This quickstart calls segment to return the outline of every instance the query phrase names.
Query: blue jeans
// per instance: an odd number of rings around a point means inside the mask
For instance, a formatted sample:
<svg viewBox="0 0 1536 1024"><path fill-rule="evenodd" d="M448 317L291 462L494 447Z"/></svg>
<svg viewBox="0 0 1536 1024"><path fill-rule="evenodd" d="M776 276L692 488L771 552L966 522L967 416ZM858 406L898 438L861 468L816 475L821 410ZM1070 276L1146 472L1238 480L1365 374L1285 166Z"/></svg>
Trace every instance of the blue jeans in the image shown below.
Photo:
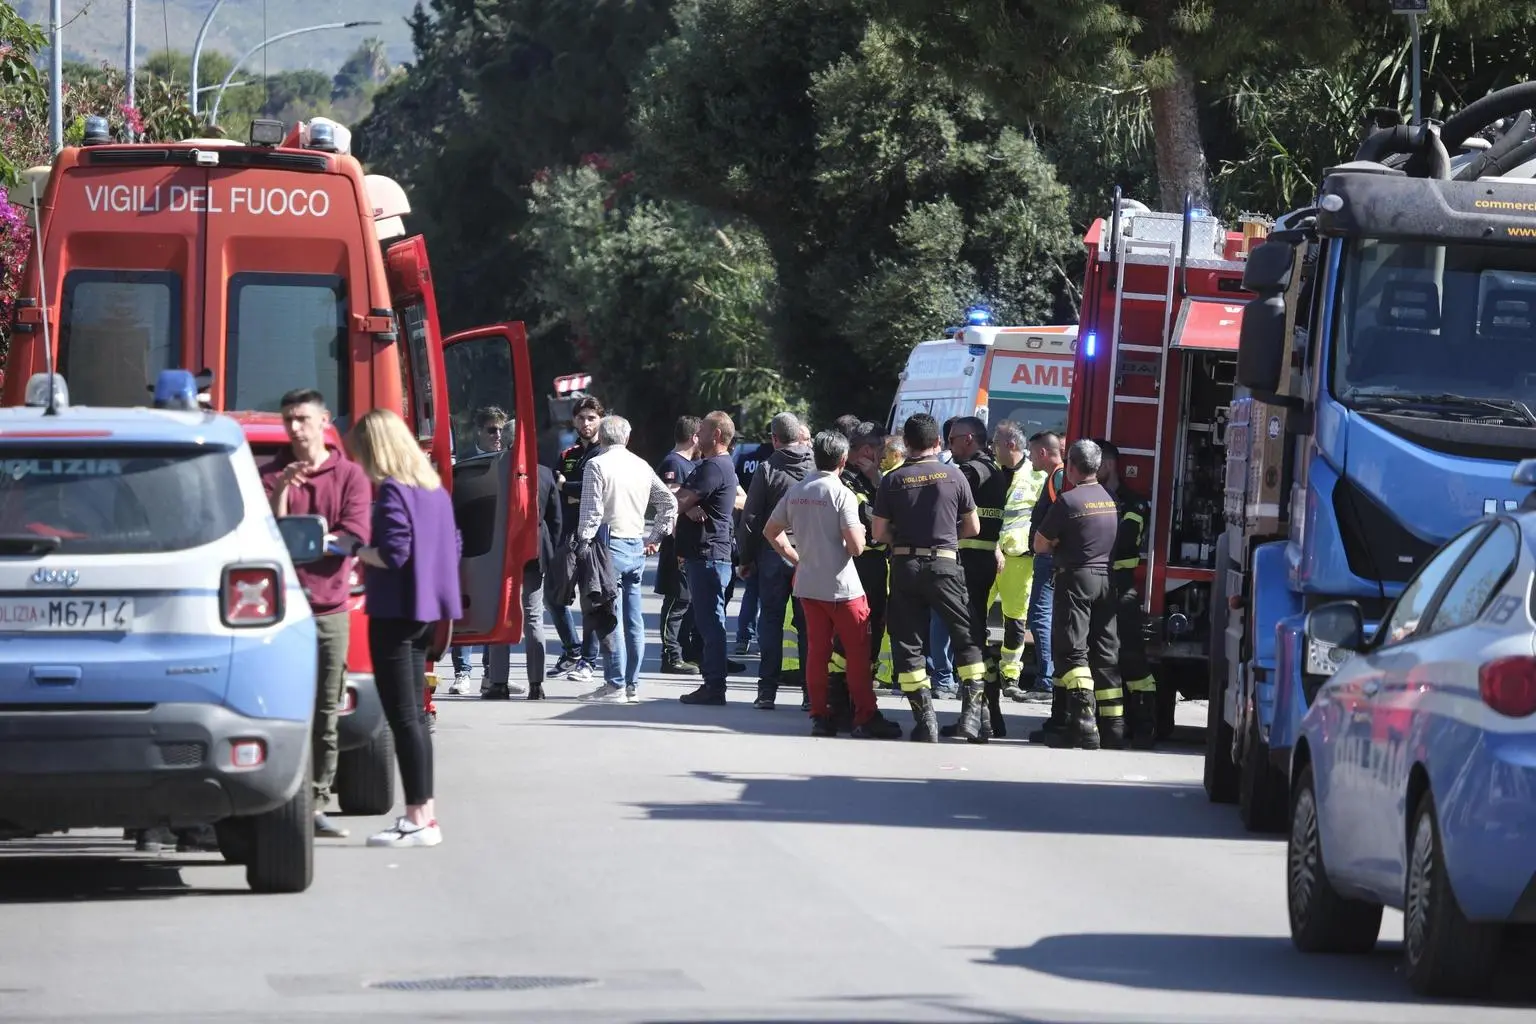
<svg viewBox="0 0 1536 1024"><path fill-rule="evenodd" d="M607 542L618 588L618 608L620 625L603 645L605 652L605 680L609 686L635 688L644 658L645 644L645 625L641 602L641 582L646 562L643 538L609 538Z"/></svg>
<svg viewBox="0 0 1536 1024"><path fill-rule="evenodd" d="M758 637L757 621L759 604L759 588L757 575L755 573L743 582L741 602L739 606L736 639L738 645L745 645Z"/></svg>
<svg viewBox="0 0 1536 1024"><path fill-rule="evenodd" d="M730 560L689 559L686 563L693 614L703 647L701 671L705 687L723 692L726 688L728 671L725 594L732 571Z"/></svg>
<svg viewBox="0 0 1536 1024"><path fill-rule="evenodd" d="M1053 569L1053 556L1049 554L1035 554L1034 559L1034 575L1026 622L1027 629L1031 632L1037 659L1038 674L1034 686L1048 691L1052 689L1054 684L1051 636L1054 593Z"/></svg>
<svg viewBox="0 0 1536 1024"><path fill-rule="evenodd" d="M470 660L476 651L480 651L482 671L488 666L488 654L486 648L482 646L463 647L455 646L451 648L451 659L455 674L470 674Z"/></svg>
<svg viewBox="0 0 1536 1024"><path fill-rule="evenodd" d="M953 660L951 637L948 627L938 613L931 611L928 651L928 669L931 687L936 691L954 691Z"/></svg>
<svg viewBox="0 0 1536 1024"><path fill-rule="evenodd" d="M595 665L599 648L599 640L584 623L582 631L582 641L578 649L575 638L575 619L573 608L569 605L557 607L545 604L549 609L562 645L562 656L578 656L581 660Z"/></svg>

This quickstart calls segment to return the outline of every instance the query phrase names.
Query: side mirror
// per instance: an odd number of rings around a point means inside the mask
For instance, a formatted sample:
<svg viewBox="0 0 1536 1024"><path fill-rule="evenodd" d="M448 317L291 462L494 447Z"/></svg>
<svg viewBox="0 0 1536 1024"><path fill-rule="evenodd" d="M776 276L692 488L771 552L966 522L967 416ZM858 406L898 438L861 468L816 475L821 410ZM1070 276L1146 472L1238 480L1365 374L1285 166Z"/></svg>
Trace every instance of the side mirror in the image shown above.
<svg viewBox="0 0 1536 1024"><path fill-rule="evenodd" d="M324 517L311 515L281 517L276 522L294 565L314 563L325 556L324 548L328 527Z"/></svg>
<svg viewBox="0 0 1536 1024"><path fill-rule="evenodd" d="M1281 387L1285 353L1286 308L1283 296L1272 294L1248 302L1244 310L1240 329L1238 354L1235 373L1237 383L1255 393L1271 395L1278 393Z"/></svg>
<svg viewBox="0 0 1536 1024"><path fill-rule="evenodd" d="M1272 239L1250 251L1245 265L1242 283L1244 289L1260 295L1280 294L1289 290L1295 264L1296 244Z"/></svg>
<svg viewBox="0 0 1536 1024"><path fill-rule="evenodd" d="M1304 626L1304 637L1306 645L1304 672L1316 676L1331 676L1348 656L1364 647L1364 629L1363 616L1359 605L1352 601L1337 601L1320 606L1308 613Z"/></svg>

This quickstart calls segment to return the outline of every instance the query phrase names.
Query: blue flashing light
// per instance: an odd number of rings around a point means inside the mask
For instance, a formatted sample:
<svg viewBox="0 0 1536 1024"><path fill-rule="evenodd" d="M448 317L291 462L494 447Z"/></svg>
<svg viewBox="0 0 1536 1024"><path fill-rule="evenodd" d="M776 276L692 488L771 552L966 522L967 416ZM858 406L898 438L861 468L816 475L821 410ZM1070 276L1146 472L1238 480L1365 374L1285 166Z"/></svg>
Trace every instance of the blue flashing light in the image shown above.
<svg viewBox="0 0 1536 1024"><path fill-rule="evenodd" d="M1095 354L1097 337L1095 332L1089 332L1085 338L1084 347L1085 353L1087 358L1093 358Z"/></svg>
<svg viewBox="0 0 1536 1024"><path fill-rule="evenodd" d="M194 411L198 409L198 388L194 375L189 371L183 369L164 370L158 376L154 391L153 404L155 408Z"/></svg>
<svg viewBox="0 0 1536 1024"><path fill-rule="evenodd" d="M992 314L990 310L985 307L979 306L967 309L967 321L970 326L989 326L992 322Z"/></svg>

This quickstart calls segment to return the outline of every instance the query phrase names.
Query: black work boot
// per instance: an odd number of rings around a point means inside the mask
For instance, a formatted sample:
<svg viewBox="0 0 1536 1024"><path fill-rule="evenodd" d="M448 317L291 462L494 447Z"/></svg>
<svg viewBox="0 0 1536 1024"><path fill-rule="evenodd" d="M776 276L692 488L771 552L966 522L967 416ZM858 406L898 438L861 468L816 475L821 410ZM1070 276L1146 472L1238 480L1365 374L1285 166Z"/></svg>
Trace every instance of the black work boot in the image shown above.
<svg viewBox="0 0 1536 1024"><path fill-rule="evenodd" d="M838 733L849 733L853 731L853 711L846 673L830 673L828 679L828 703L832 720Z"/></svg>
<svg viewBox="0 0 1536 1024"><path fill-rule="evenodd" d="M929 743L937 742L939 731L931 691L927 686L910 692L907 695L913 714L914 724L910 737L912 741Z"/></svg>
<svg viewBox="0 0 1536 1024"><path fill-rule="evenodd" d="M988 680L985 687L986 703L986 713L983 717L984 722L990 723L990 733L997 738L1005 738L1007 734L1006 725L1000 703L1002 689L1000 681L995 676Z"/></svg>
<svg viewBox="0 0 1536 1024"><path fill-rule="evenodd" d="M953 738L958 735L958 722L964 719L970 708L971 700L969 687L962 683L959 688L959 698L961 702L960 717L956 723L942 726L940 730L940 735L946 738Z"/></svg>
<svg viewBox="0 0 1536 1024"><path fill-rule="evenodd" d="M530 683L526 697L527 700L544 700L545 696L542 683Z"/></svg>
<svg viewBox="0 0 1536 1024"><path fill-rule="evenodd" d="M962 689L962 705L960 714L955 724L941 733L943 736L963 738L969 741L975 741L981 734L981 725L986 707L983 679L965 680Z"/></svg>
<svg viewBox="0 0 1536 1024"><path fill-rule="evenodd" d="M1131 737L1131 745L1137 750L1150 750L1155 748L1157 741L1157 707L1155 691L1133 691L1128 696L1129 730Z"/></svg>
<svg viewBox="0 0 1536 1024"><path fill-rule="evenodd" d="M764 710L774 710L776 706L776 698L778 685L773 683L766 683L759 681L756 698L753 705L755 709Z"/></svg>
<svg viewBox="0 0 1536 1024"><path fill-rule="evenodd" d="M885 740L902 738L903 731L899 724L886 718L877 710L869 719L853 727L851 731L851 736L856 739L878 739Z"/></svg>
<svg viewBox="0 0 1536 1024"><path fill-rule="evenodd" d="M1097 717L1097 725L1101 738L1101 745L1103 749L1119 750L1125 748L1127 744L1127 728L1122 704L1122 711L1121 715L1105 716Z"/></svg>
<svg viewBox="0 0 1536 1024"><path fill-rule="evenodd" d="M993 720L983 704L982 712L979 716L979 732L976 738L967 740L968 743L977 744L987 744L993 736Z"/></svg>
<svg viewBox="0 0 1536 1024"><path fill-rule="evenodd" d="M827 715L825 716L813 716L812 721L811 736L819 738L827 738L834 737L839 733L833 716Z"/></svg>
<svg viewBox="0 0 1536 1024"><path fill-rule="evenodd" d="M1066 728L1067 692L1059 685L1052 689L1051 710L1048 718L1039 729L1032 731L1027 738L1030 743L1048 743L1050 736L1061 732Z"/></svg>
<svg viewBox="0 0 1536 1024"><path fill-rule="evenodd" d="M1052 734L1046 741L1053 748L1080 748L1088 750L1098 750L1101 746L1101 739L1095 719L1095 703L1093 690L1085 687L1068 691L1066 697L1066 726L1061 732Z"/></svg>

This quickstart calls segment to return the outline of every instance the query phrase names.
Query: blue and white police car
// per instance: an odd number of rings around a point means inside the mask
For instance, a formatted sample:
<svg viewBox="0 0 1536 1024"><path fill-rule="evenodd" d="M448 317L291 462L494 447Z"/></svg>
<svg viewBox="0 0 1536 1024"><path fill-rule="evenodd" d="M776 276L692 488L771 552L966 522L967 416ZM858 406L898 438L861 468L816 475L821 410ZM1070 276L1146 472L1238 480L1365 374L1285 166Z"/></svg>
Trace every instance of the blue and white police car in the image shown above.
<svg viewBox="0 0 1536 1024"><path fill-rule="evenodd" d="M1293 943L1304 952L1367 953L1376 943L1384 905L1404 911L1404 971L1415 990L1428 995L1486 996L1498 965L1500 947L1513 926L1536 924L1536 562L1536 498L1535 493L1521 508L1486 517L1448 541L1419 570L1367 641L1360 607L1349 601L1319 606L1306 623L1307 673L1328 677L1306 715L1292 761L1291 828L1288 850L1288 897ZM1536 458L1518 464L1515 482L1536 488Z"/></svg>
<svg viewBox="0 0 1536 1024"><path fill-rule="evenodd" d="M292 567L321 556L326 526L317 516L274 520L242 429L231 419L199 410L193 375L171 370L157 382L155 409L69 408L63 380L40 374L29 384L28 407L0 409L0 837L96 827L179 829L212 825L226 860L245 865L249 887L259 892L299 892L310 886L314 856L310 753L315 697L316 636L311 612Z"/></svg>

